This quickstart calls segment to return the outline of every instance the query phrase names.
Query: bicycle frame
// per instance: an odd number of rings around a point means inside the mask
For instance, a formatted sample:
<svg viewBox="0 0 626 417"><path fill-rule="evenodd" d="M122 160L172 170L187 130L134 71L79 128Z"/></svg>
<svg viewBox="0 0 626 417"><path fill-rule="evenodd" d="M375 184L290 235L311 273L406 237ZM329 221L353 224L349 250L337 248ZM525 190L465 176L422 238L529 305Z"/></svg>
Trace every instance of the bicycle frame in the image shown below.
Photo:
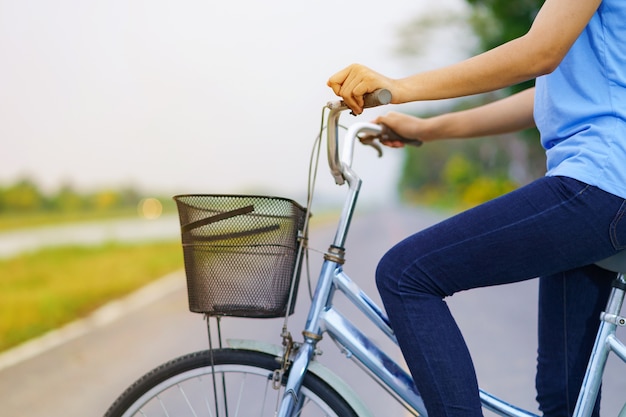
<svg viewBox="0 0 626 417"><path fill-rule="evenodd" d="M333 299L338 290L393 342L397 342L388 320L380 308L343 272L343 248L362 182L351 168L354 143L360 132L380 132L380 127L369 123L358 123L349 128L344 139L344 150L340 158L337 151L337 121L340 113L345 107L329 104L331 112L328 118L328 142L333 141L334 145L329 144L329 160L335 181L341 185L344 179L348 184L348 192L337 228L334 240L326 254L303 333L304 339L293 359L284 395L277 416L282 417L293 416L298 407L297 400L302 380L315 353L316 345L325 332L345 349L346 355L362 365L382 386L415 415L427 416L426 409L410 375L395 361L380 349L333 306ZM612 350L626 363L626 347L615 336L616 327L626 325L626 319L619 316L624 298L626 282L621 272L616 280L605 313L601 316L602 321L576 408L575 417L585 417L590 416L594 406L608 354ZM483 407L503 416L516 417L531 417L536 415L507 403L481 389L480 394Z"/></svg>

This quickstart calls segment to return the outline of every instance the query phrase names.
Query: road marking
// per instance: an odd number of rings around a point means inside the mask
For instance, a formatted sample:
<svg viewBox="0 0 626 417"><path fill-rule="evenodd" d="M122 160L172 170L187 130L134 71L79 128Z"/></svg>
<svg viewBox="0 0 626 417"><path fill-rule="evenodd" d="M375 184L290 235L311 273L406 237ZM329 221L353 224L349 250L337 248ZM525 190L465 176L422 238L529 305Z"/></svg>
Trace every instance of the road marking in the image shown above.
<svg viewBox="0 0 626 417"><path fill-rule="evenodd" d="M49 332L40 337L28 341L4 352L0 353L0 371L41 354L45 352L89 333L97 328L106 326L122 318L131 312L138 310L184 287L185 283L185 276L183 271L177 271L139 289L124 297L109 303L98 309L85 318L77 320L58 329Z"/></svg>

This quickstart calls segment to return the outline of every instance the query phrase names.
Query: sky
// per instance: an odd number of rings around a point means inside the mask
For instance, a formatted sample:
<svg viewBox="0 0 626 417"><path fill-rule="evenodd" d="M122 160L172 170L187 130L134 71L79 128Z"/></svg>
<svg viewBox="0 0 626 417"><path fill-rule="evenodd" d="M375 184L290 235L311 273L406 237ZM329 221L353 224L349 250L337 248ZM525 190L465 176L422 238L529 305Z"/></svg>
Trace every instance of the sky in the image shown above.
<svg viewBox="0 0 626 417"><path fill-rule="evenodd" d="M435 66L454 55L455 41L448 38L448 48L430 48L418 62L397 57L398 30L412 20L439 8L456 9L463 0L429 1L322 0L311 2L276 0L255 1L172 0L0 0L0 185L27 176L51 191L66 183L80 189L130 185L145 190L169 193L226 193L249 192L270 193L292 198L301 195L306 186L309 156L319 129L322 106L335 97L326 84L329 75L356 61L389 76L398 77ZM389 149L380 161L371 149L358 150L355 168L376 197L391 198L401 159L400 151ZM336 186L322 164L317 185L321 190ZM367 121L381 111L410 109L399 105L368 111L358 120ZM356 119L348 115L341 120L347 124Z"/></svg>

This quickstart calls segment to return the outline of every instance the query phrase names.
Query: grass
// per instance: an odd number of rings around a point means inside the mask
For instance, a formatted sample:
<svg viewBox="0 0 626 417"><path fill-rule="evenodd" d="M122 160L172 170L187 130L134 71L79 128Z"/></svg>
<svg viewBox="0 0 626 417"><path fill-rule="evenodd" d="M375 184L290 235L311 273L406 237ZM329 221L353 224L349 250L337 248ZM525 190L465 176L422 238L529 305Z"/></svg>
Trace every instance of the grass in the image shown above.
<svg viewBox="0 0 626 417"><path fill-rule="evenodd" d="M183 268L181 243L177 240L170 242L152 242L136 244L109 243L98 246L79 246L46 248L30 253L25 253L9 259L0 259L0 352L45 333L86 315L108 302L125 295L162 276ZM0 231L111 218L135 215L132 210L112 213L69 214L57 213L10 215L0 216ZM312 226L328 223L334 217L328 213L312 217Z"/></svg>
<svg viewBox="0 0 626 417"><path fill-rule="evenodd" d="M182 251L179 241L135 244L109 243L98 246L49 248L0 261L0 351L9 348L88 314L104 304L171 272L183 268Z"/></svg>

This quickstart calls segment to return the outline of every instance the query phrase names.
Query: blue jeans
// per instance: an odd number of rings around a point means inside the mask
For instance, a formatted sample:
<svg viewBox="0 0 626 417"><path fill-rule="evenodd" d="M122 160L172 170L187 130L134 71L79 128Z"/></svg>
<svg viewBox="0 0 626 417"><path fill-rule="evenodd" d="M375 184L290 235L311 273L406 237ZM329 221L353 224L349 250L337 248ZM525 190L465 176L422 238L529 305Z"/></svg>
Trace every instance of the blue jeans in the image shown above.
<svg viewBox="0 0 626 417"><path fill-rule="evenodd" d="M572 415L599 323L599 313L605 306L614 274L591 264L626 248L626 223L620 220L626 212L626 200L568 177L545 177L511 193L460 214L405 239L390 250L379 263L376 276L378 288L401 348L430 416L482 416L475 373L471 358L462 336L443 298L462 290L515 282L540 277L538 362L536 384L540 409L547 417Z"/></svg>

